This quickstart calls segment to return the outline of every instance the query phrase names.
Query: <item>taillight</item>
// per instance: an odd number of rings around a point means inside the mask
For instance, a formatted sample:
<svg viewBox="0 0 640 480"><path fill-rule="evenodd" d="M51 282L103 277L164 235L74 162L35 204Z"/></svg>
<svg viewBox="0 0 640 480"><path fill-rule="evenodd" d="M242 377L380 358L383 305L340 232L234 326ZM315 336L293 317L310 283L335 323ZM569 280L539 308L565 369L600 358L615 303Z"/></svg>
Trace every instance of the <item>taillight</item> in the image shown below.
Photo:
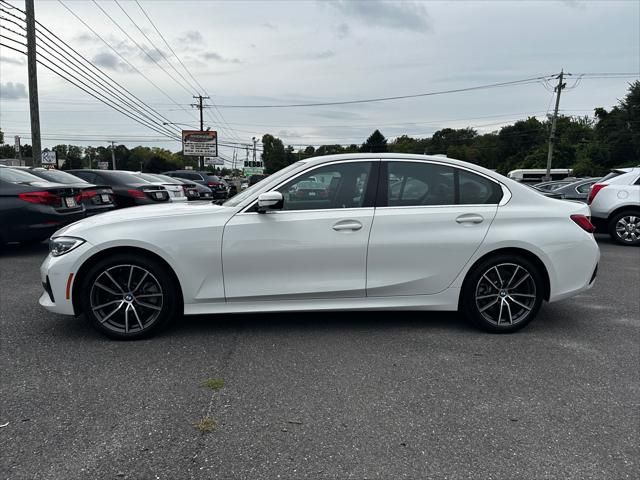
<svg viewBox="0 0 640 480"><path fill-rule="evenodd" d="M578 214L569 216L573 221L584 230L589 233L594 233L596 229L594 225L590 221L588 217Z"/></svg>
<svg viewBox="0 0 640 480"><path fill-rule="evenodd" d="M29 192L21 193L17 196L22 200L31 203L59 206L61 205L61 197L57 195L47 191L37 191L35 192Z"/></svg>
<svg viewBox="0 0 640 480"><path fill-rule="evenodd" d="M607 186L607 184L604 184L596 183L592 185L588 196L587 203L589 205L592 203L596 196L599 191L603 188Z"/></svg>
<svg viewBox="0 0 640 480"><path fill-rule="evenodd" d="M129 188L128 193L131 197L140 199L145 198L145 195L143 191L133 189L130 189Z"/></svg>
<svg viewBox="0 0 640 480"><path fill-rule="evenodd" d="M94 197L98 194L96 190L83 190L81 193L80 197L83 199L90 199Z"/></svg>

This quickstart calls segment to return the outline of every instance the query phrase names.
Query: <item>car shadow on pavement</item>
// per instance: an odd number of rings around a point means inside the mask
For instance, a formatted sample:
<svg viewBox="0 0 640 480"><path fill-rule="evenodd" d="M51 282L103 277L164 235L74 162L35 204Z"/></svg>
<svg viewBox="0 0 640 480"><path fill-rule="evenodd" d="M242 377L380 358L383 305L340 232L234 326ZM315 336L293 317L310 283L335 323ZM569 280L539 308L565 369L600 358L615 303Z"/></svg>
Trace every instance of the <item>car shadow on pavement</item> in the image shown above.
<svg viewBox="0 0 640 480"><path fill-rule="evenodd" d="M300 312L186 316L171 325L162 335L179 336L206 335L224 331L225 333L249 330L253 332L302 332L309 333L325 331L345 331L343 332L420 329L436 329L465 331L473 328L456 312L392 311L329 311L325 312Z"/></svg>

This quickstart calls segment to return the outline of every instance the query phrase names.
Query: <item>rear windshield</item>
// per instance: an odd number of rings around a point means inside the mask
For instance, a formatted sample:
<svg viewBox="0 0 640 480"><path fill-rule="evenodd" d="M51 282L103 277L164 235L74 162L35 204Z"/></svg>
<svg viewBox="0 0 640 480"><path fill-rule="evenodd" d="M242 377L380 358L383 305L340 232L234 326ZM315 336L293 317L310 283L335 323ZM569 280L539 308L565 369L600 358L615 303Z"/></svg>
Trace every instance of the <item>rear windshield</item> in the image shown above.
<svg viewBox="0 0 640 480"><path fill-rule="evenodd" d="M34 175L36 175L40 177L50 181L64 184L68 184L87 183L86 181L68 173L57 170L38 169L34 171Z"/></svg>
<svg viewBox="0 0 640 480"><path fill-rule="evenodd" d="M36 176L24 171L15 169L7 168L0 168L0 179L13 183L21 183L42 182L42 179Z"/></svg>
<svg viewBox="0 0 640 480"><path fill-rule="evenodd" d="M627 172L619 170L614 170L599 180L601 182L603 182L619 176L623 174L627 173Z"/></svg>

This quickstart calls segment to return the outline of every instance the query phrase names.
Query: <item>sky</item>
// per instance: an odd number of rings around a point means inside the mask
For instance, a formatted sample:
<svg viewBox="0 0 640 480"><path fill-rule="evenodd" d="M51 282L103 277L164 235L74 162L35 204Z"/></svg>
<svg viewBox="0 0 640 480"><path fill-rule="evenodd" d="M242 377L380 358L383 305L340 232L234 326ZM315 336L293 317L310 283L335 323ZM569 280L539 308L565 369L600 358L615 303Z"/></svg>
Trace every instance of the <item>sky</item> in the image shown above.
<svg viewBox="0 0 640 480"><path fill-rule="evenodd" d="M238 106L336 102L427 93L554 75L562 69L571 74L561 97L560 112L566 115L592 115L595 107L611 108L625 95L629 78L579 78L580 73L639 73L640 69L640 1L465 1L431 2L359 0L313 1L181 1L139 0L142 10L135 1L62 1L108 43L108 47L58 1L35 1L36 19L146 104L180 128L198 127L198 111L189 106L202 88L210 95L204 125L218 131L220 143L251 143L251 139L270 132L292 146L362 143L376 127L389 139L404 134L423 138L442 128L474 127L482 134L531 115L542 118L553 109L553 79L506 87L380 102L296 108L233 108ZM180 150L180 142L167 138L113 110L39 65L38 77L43 148L62 143L99 146L113 140L131 147L140 144ZM24 56L0 45L0 124L7 143L20 134L23 143L30 143L27 70ZM0 24L13 30L19 30L6 12L0 12ZM222 147L219 151L229 159L234 149ZM146 17L145 12L171 47L172 52ZM10 1L11 5L24 10L23 1Z"/></svg>

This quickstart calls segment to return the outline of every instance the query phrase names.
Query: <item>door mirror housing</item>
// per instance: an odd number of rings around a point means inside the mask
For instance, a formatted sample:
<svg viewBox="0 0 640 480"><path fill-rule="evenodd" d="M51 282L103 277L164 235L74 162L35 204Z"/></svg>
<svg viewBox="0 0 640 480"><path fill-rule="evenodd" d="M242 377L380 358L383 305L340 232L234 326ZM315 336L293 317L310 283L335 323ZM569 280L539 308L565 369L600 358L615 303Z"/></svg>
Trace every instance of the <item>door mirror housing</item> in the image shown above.
<svg viewBox="0 0 640 480"><path fill-rule="evenodd" d="M275 191L271 191L263 193L258 196L258 206L257 211L260 213L265 213L269 210L275 210L282 209L284 202L284 198L281 192Z"/></svg>

